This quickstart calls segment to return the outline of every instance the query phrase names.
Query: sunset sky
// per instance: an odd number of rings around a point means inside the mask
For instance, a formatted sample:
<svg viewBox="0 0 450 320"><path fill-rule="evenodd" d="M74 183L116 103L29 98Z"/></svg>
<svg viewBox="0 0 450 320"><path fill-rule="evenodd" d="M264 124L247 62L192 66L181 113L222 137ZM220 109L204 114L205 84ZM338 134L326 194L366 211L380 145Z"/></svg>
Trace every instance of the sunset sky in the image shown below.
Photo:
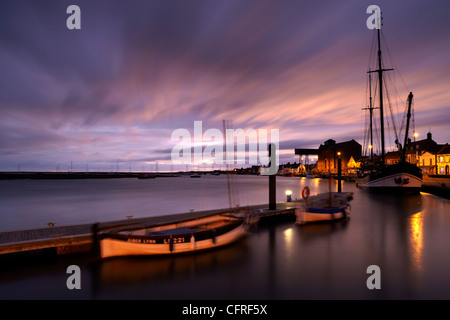
<svg viewBox="0 0 450 320"><path fill-rule="evenodd" d="M399 1L334 1L195 0L97 1L1 0L0 8L0 171L68 170L71 162L75 171L142 170L171 169L171 152L176 143L170 139L174 130L184 128L193 133L195 120L202 121L203 129L216 128L222 130L222 120L230 120L234 129L279 129L280 162L298 161L293 148L316 148L330 137L338 142L354 139L363 145L365 111L360 110L367 106L366 82L374 31L366 28L367 6L377 4L383 12L383 32L393 61L385 60L385 67L395 68L397 89L391 92L391 100L398 95L403 105L410 90L414 93L415 129L422 140L430 129L437 143L450 142L450 2L445 0ZM68 30L66 8L73 3L81 8L81 30ZM386 145L394 145L391 138Z"/></svg>

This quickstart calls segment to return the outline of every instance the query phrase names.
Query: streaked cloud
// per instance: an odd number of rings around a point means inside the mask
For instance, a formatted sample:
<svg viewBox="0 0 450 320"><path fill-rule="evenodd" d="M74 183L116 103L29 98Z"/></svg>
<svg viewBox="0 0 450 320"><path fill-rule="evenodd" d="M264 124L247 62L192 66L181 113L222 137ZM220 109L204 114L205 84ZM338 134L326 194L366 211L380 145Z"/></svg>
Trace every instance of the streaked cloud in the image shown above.
<svg viewBox="0 0 450 320"><path fill-rule="evenodd" d="M281 147L286 150L296 147L313 147L330 138L337 140L354 138L362 143L362 124L366 76L372 33L365 27L367 1L348 1L337 3L333 1L199 1L76 1L82 12L82 30L70 31L65 27L67 1L38 3L31 1L4 0L0 12L0 133L0 170L15 170L18 162L26 163L29 169L50 170L76 160L79 164L96 163L108 170L111 162L138 169L149 163L170 163L171 133L178 128L192 129L194 120L202 120L207 127L222 129L222 119L232 120L235 128L280 129ZM396 69L407 84L404 100L409 89L415 93L415 128L424 136L430 128L439 143L450 141L443 119L450 100L449 85L450 24L445 14L450 8L446 1L410 1L407 5L383 1L379 4L385 19L384 29ZM283 156L286 161L296 161L292 149L292 156Z"/></svg>

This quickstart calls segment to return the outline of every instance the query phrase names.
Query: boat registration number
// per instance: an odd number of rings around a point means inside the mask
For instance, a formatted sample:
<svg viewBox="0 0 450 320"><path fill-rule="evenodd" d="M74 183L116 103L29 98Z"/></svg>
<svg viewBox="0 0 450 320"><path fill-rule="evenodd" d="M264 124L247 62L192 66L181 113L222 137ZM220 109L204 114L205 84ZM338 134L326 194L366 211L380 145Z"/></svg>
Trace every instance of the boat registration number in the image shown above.
<svg viewBox="0 0 450 320"><path fill-rule="evenodd" d="M172 242L175 243L183 243L185 242L185 238L181 237L178 238L176 237L169 239L164 239L164 243L168 244Z"/></svg>

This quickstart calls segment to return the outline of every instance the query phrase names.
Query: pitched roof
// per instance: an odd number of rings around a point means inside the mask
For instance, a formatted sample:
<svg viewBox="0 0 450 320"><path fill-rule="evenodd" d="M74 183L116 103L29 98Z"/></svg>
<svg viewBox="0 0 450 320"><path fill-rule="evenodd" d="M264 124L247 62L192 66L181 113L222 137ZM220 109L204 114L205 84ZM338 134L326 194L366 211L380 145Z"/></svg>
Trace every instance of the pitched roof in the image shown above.
<svg viewBox="0 0 450 320"><path fill-rule="evenodd" d="M448 143L442 146L441 144L442 148L435 154L450 154L450 146Z"/></svg>

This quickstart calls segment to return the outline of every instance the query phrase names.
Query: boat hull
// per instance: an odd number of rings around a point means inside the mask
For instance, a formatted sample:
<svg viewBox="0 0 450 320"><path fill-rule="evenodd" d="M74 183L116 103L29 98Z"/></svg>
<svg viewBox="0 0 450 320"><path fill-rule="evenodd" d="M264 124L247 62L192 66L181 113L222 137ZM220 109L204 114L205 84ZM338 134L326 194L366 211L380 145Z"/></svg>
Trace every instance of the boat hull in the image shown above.
<svg viewBox="0 0 450 320"><path fill-rule="evenodd" d="M395 165L389 166L372 173L358 176L356 180L357 186L372 192L383 193L410 194L419 193L422 186L422 174L420 169L413 165L408 163L401 163Z"/></svg>
<svg viewBox="0 0 450 320"><path fill-rule="evenodd" d="M332 199L331 206L327 206L328 202L327 200L322 200L322 203L318 204L305 205L300 207L296 209L295 213L296 217L296 224L304 224L314 222L321 222L339 220L348 218L350 214L350 206L347 200L342 198L340 199Z"/></svg>
<svg viewBox="0 0 450 320"><path fill-rule="evenodd" d="M204 239L196 240L195 235L190 236L182 235L179 236L175 235L161 241L156 241L149 237L131 237L124 239L119 239L112 237L106 237L100 241L100 250L102 258L107 258L121 256L144 256L148 255L153 256L184 254L197 252L216 248L228 245L244 237L248 234L247 224L243 223L222 234ZM161 243L153 243L155 242L163 242Z"/></svg>

